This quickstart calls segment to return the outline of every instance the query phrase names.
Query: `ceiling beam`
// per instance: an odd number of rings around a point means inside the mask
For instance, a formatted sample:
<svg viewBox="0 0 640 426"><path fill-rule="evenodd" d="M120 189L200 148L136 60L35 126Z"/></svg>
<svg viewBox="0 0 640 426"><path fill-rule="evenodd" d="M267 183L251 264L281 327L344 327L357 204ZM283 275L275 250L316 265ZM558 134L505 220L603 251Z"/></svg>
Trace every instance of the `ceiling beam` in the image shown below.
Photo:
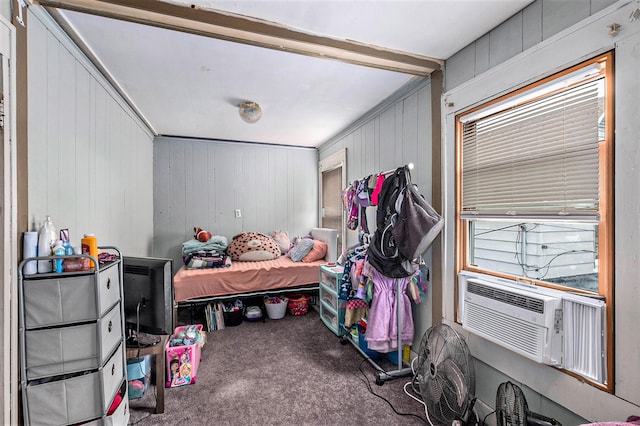
<svg viewBox="0 0 640 426"><path fill-rule="evenodd" d="M203 36L315 57L331 59L353 64L421 76L428 76L435 70L440 70L445 61L349 40L342 40L301 32L277 23L216 10L199 8L194 6L180 5L150 0L28 0L33 4L39 4L46 7L65 9L195 34Z"/></svg>

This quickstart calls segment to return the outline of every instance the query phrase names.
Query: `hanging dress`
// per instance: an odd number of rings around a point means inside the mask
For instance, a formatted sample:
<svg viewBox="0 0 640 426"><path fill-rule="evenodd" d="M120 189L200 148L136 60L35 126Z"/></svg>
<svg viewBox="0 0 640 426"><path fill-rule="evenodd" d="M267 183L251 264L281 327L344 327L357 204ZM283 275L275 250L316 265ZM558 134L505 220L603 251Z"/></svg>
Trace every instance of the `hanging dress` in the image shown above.
<svg viewBox="0 0 640 426"><path fill-rule="evenodd" d="M412 345L414 332L411 303L406 293L406 287L413 277L393 278L384 276L367 261L362 272L374 283L374 287L365 339L368 345L368 349L380 352L391 352L398 349L398 308L402 318L401 345ZM398 290L398 282L400 294L396 294Z"/></svg>

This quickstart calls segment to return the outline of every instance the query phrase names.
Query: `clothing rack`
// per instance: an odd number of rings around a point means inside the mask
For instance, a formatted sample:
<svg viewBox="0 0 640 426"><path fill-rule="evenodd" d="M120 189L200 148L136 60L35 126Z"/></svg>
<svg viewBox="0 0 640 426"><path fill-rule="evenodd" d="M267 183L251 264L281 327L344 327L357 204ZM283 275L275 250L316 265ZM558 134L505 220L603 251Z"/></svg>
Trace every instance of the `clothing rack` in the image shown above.
<svg viewBox="0 0 640 426"><path fill-rule="evenodd" d="M409 363L405 368L405 363L403 357L404 348L402 344L402 331L403 321L399 298L401 291L401 278L395 278L396 288L396 304L397 326L397 347L396 354L397 358L396 369L390 370L385 370L373 359L366 353L349 337L342 336L342 339L350 341L355 348L362 354L369 363L376 371L376 377L375 381L377 385L382 385L386 381L402 377L414 375ZM396 168L377 174L379 175L388 175L393 173L398 169ZM358 232L360 233L360 224L362 211L359 207L358 214ZM415 167L412 162L404 166L410 170ZM362 241L360 235L358 239Z"/></svg>
<svg viewBox="0 0 640 426"><path fill-rule="evenodd" d="M342 341L349 341L362 355L376 371L375 383L380 386L384 384L384 382L394 379L413 375L413 371L409 364L405 368L405 364L403 357L403 353L404 349L402 343L402 317L399 303L396 303L397 325L397 349L396 354L397 358L396 369L390 370L386 370L383 368L373 359L358 346L351 338L349 333L345 336L341 336ZM400 279L396 279L396 298L400 291L401 287L400 283Z"/></svg>
<svg viewBox="0 0 640 426"><path fill-rule="evenodd" d="M393 169L383 172L382 172L377 175L388 175L395 172L398 169L396 168L397 169ZM414 164L412 163L408 163L408 164L404 166L410 170L411 170L414 168Z"/></svg>

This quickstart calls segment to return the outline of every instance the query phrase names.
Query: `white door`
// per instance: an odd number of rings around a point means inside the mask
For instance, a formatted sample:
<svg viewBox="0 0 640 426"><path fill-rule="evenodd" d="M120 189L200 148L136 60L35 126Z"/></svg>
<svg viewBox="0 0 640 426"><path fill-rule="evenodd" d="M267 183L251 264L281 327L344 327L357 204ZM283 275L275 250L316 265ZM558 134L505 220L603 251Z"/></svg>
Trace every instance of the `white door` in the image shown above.
<svg viewBox="0 0 640 426"><path fill-rule="evenodd" d="M17 323L17 277L16 273L17 257L17 240L16 221L17 217L16 194L15 103L15 40L15 28L0 15L0 137L2 144L0 151L0 179L2 183L2 202L0 206L0 216L3 224L0 228L0 241L4 242L0 259L0 269L3 299L0 308L1 325L0 330L0 370L2 374L2 384L0 388L0 401L3 424L17 424L18 370Z"/></svg>
<svg viewBox="0 0 640 426"><path fill-rule="evenodd" d="M339 256L343 249L345 228L344 212L342 206L341 194L346 184L346 151L342 150L319 162L319 171L320 175L319 179L320 185L319 192L320 198L319 202L320 210L319 214L321 227L336 229L338 232L338 242L337 246L339 251L336 255Z"/></svg>

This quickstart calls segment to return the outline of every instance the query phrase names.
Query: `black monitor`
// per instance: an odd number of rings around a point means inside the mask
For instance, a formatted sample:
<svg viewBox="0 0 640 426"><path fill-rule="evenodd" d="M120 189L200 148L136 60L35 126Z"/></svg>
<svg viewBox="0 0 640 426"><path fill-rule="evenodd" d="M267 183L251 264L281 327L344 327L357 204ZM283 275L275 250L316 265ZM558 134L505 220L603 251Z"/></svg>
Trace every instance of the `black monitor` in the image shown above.
<svg viewBox="0 0 640 426"><path fill-rule="evenodd" d="M174 311L172 260L168 259L143 257L135 257L123 256L123 265L124 278L123 282L125 323L128 337L132 335L134 331L152 334L172 334L174 330Z"/></svg>

